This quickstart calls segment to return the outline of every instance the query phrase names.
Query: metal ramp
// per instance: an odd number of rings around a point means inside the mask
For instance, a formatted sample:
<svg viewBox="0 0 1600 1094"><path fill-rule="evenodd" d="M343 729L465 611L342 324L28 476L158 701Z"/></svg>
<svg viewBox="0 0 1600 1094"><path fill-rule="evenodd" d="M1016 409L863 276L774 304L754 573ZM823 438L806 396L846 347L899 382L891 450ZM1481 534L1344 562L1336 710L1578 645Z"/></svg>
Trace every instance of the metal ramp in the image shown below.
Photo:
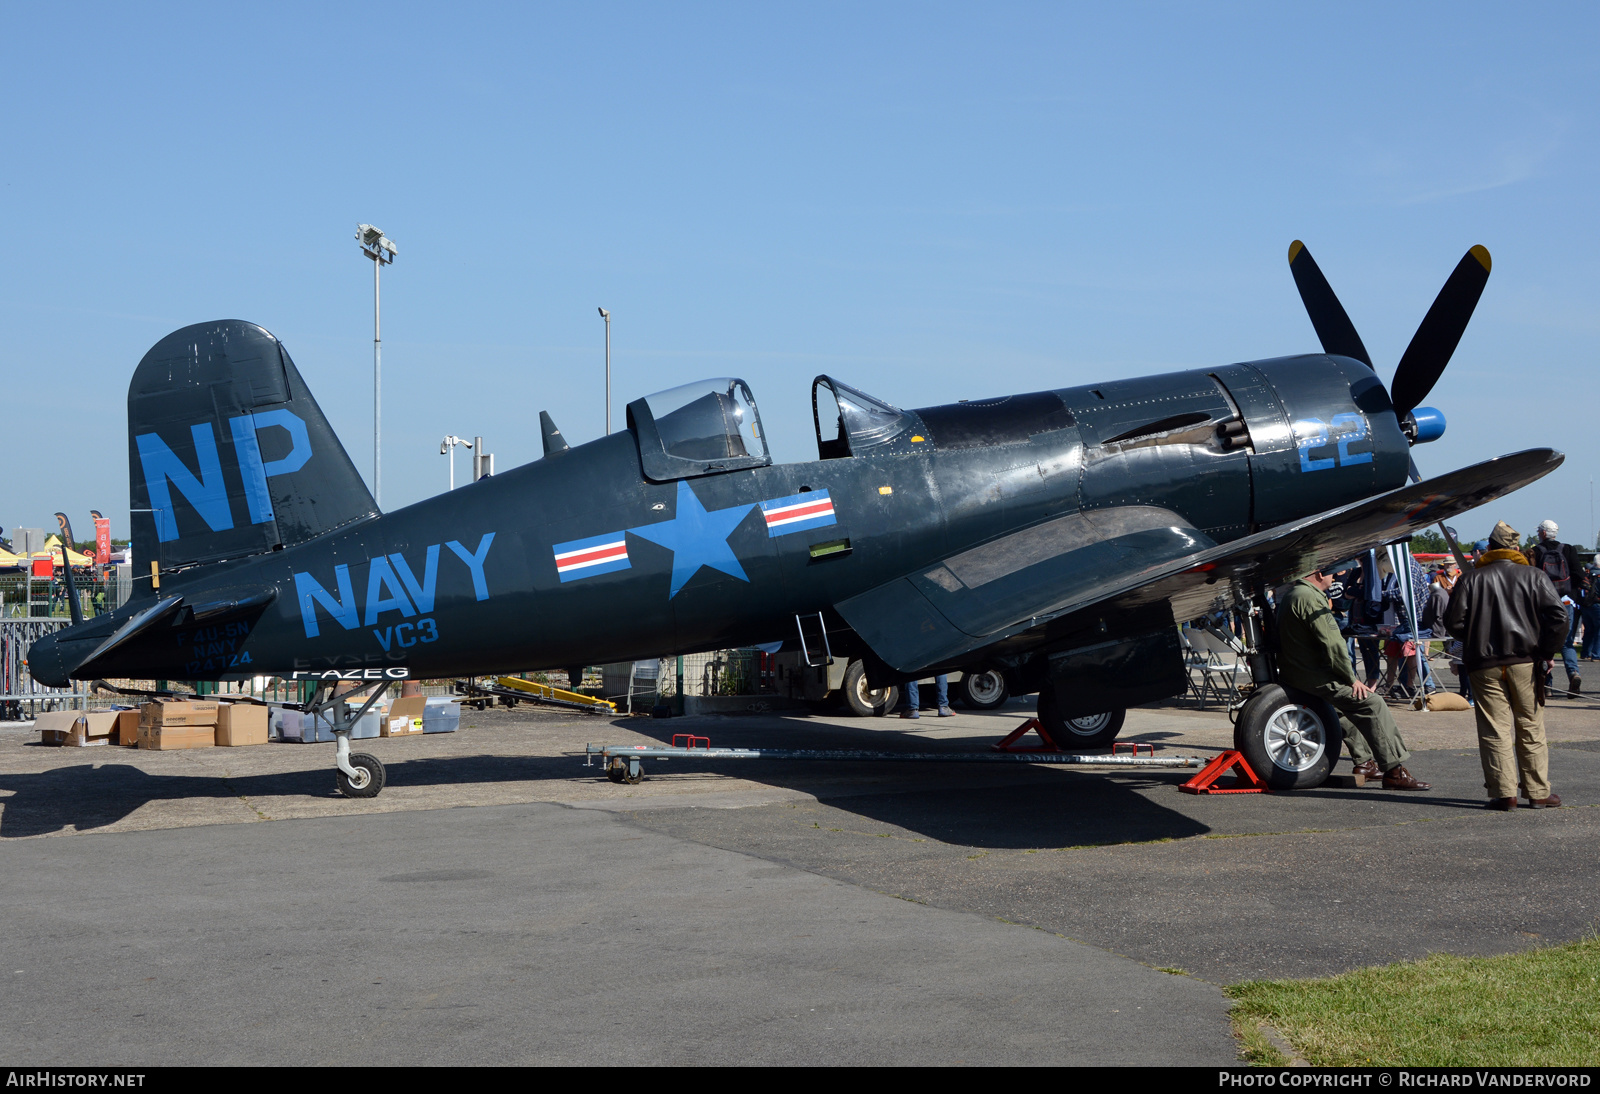
<svg viewBox="0 0 1600 1094"><path fill-rule="evenodd" d="M599 714L615 714L617 710L615 703L538 682L508 676L492 677L492 682L456 681L458 693L470 696L492 696L517 702L524 701Z"/></svg>
<svg viewBox="0 0 1600 1094"><path fill-rule="evenodd" d="M899 751L712 748L708 737L685 733L674 735L672 746L652 745L613 746L586 744L584 766L593 766L597 757L612 782L635 784L644 778L643 760L663 761L678 759L718 761L747 760L879 762L1008 763L1116 768L1201 769L1207 760L1196 756L1143 756L1100 753L1082 754L1040 750L965 752L921 752Z"/></svg>

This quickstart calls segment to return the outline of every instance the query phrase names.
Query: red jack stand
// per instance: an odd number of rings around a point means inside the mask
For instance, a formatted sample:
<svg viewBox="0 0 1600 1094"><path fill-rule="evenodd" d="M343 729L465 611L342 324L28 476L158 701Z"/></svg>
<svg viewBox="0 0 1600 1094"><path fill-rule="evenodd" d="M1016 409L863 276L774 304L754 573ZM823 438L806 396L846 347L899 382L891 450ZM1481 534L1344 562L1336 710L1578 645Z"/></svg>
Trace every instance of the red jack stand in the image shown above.
<svg viewBox="0 0 1600 1094"><path fill-rule="evenodd" d="M991 746L994 751L1018 753L1037 752L1052 752L1063 751L1049 738L1038 718L1030 718L1000 741ZM1042 744L1037 746L1019 746L1015 743L1031 730L1037 734Z"/></svg>
<svg viewBox="0 0 1600 1094"><path fill-rule="evenodd" d="M1240 752L1229 749L1216 757L1193 778L1179 787L1184 792L1194 794L1220 794L1265 793L1269 792L1268 786L1253 770ZM1212 784L1234 767L1237 785L1229 788L1218 787Z"/></svg>

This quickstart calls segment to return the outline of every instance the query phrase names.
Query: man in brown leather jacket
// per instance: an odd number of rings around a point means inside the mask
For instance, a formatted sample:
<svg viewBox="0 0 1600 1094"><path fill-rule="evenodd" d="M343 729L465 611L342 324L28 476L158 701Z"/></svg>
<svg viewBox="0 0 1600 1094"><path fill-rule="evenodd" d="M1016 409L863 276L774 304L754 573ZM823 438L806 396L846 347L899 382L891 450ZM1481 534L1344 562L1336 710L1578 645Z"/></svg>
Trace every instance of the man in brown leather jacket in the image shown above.
<svg viewBox="0 0 1600 1094"><path fill-rule="evenodd" d="M1506 523L1499 522L1489 540L1489 549L1457 583L1445 612L1444 623L1450 634L1463 642L1463 666L1470 674L1489 808L1512 812L1517 806L1519 781L1534 808L1558 807L1562 800L1551 791L1548 775L1548 755L1542 706L1542 686L1547 665L1558 655L1567 633L1567 614L1548 575L1531 566L1519 550L1520 535Z"/></svg>

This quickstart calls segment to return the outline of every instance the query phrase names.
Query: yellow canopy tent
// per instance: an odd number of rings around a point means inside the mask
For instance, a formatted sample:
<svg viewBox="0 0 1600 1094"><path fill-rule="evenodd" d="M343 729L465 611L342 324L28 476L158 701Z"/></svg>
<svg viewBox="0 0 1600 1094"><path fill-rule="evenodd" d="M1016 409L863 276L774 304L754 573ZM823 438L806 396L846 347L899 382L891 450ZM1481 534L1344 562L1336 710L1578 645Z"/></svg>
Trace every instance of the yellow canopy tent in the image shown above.
<svg viewBox="0 0 1600 1094"><path fill-rule="evenodd" d="M45 541L45 547L50 551L53 561L56 566L62 565L62 542L58 534L50 534ZM95 560L89 555L73 550L68 550L67 555L73 567L82 567L92 565Z"/></svg>

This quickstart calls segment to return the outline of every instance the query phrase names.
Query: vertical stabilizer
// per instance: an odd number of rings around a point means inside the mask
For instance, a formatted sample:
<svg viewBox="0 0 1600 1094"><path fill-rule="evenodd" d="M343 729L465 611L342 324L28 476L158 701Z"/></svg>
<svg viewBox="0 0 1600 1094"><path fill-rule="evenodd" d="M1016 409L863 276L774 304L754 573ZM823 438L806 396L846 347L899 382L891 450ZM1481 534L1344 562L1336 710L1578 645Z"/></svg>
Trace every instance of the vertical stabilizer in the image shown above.
<svg viewBox="0 0 1600 1094"><path fill-rule="evenodd" d="M145 355L135 372L128 394L131 523L138 597L150 594L150 562L158 562L162 573L191 566L274 551L379 514L372 497L291 360L274 336L256 324L230 320L192 325L166 336Z"/></svg>

